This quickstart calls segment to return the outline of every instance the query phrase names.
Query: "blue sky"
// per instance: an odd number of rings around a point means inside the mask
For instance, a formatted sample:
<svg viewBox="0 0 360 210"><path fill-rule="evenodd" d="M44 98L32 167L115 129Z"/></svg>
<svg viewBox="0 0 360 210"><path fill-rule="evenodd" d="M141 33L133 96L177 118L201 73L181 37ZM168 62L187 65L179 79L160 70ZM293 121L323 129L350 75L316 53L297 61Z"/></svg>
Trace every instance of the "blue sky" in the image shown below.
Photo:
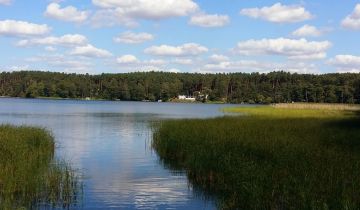
<svg viewBox="0 0 360 210"><path fill-rule="evenodd" d="M74 0L40 1L31 4L24 0L0 0L0 69L8 71L25 70L39 70L97 74L105 72L116 73L153 70L158 71L215 73L220 72L267 72L278 70L301 73L360 72L360 2L351 0L336 2L322 0L314 1L240 1L230 0L216 1L194 0L100 0L78 1Z"/></svg>

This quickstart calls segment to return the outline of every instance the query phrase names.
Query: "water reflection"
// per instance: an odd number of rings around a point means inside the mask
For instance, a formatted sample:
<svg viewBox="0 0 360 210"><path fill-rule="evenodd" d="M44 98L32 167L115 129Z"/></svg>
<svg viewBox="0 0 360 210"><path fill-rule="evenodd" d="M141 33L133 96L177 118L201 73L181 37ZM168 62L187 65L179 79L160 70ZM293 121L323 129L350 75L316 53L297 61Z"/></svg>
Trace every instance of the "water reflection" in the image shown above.
<svg viewBox="0 0 360 210"><path fill-rule="evenodd" d="M112 208L121 209L215 209L213 201L204 200L197 195L189 184L186 175L179 173L174 173L159 164L159 158L151 149L150 143L151 133L150 122L156 121L166 118L194 118L215 117L223 114L218 110L225 105L182 104L156 103L71 101L34 100L12 99L0 99L0 123L35 125L45 127L53 132L58 146L56 156L70 161L73 168L78 168L82 170L86 178L81 180L84 184L82 206L71 208L98 209Z"/></svg>
<svg viewBox="0 0 360 210"><path fill-rule="evenodd" d="M188 184L192 191L195 197L199 198L204 201L211 201L212 205L216 204L215 205L220 209L224 209L219 205L221 205L220 201L221 202L219 194L209 185L204 185L204 183L199 182L193 175L192 177L191 171L186 170L183 165L181 161L172 159L167 157L159 157L159 163L165 168L169 170L172 174L177 175L181 174L182 175L187 177ZM154 151L157 148L153 145ZM212 209L216 207L212 206Z"/></svg>

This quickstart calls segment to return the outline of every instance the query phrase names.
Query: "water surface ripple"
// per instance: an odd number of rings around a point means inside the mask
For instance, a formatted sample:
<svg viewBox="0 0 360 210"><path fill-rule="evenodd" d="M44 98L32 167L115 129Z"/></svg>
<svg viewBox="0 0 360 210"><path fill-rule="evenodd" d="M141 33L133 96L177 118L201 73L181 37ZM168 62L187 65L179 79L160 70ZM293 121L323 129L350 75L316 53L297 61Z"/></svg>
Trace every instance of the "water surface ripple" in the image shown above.
<svg viewBox="0 0 360 210"><path fill-rule="evenodd" d="M223 115L220 109L228 105L157 103L127 102L93 101L58 100L22 99L0 98L0 124L5 123L20 125L34 125L47 128L53 133L58 147L56 152L58 157L63 158L71 162L72 166L81 170L84 175L84 185L83 200L78 209L211 209L215 209L213 201L203 199L195 193L189 185L186 176L182 173L175 173L163 167L156 154L150 147L151 133L150 122L166 119L181 118L203 118L214 117Z"/></svg>

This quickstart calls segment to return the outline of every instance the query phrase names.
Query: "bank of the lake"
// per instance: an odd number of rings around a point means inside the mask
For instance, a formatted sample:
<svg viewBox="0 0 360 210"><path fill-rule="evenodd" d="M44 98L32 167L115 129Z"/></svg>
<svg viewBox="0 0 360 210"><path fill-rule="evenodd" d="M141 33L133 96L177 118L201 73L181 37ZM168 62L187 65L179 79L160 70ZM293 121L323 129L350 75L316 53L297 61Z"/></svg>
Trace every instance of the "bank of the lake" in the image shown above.
<svg viewBox="0 0 360 210"><path fill-rule="evenodd" d="M231 104L223 101L208 101L210 100L204 101L198 101L180 100L176 98L170 99L166 101L158 100L160 101L140 100L142 101L136 100L126 100L114 99L114 100L102 98L71 98L51 97L20 97L4 96L0 96L0 98L7 99L22 99L27 100L25 99L40 100L60 100L83 101L96 101L121 102L137 102L156 103L160 102L163 103L172 103L191 104ZM230 103L233 104L235 103Z"/></svg>
<svg viewBox="0 0 360 210"><path fill-rule="evenodd" d="M0 125L0 209L33 209L55 207L68 208L77 203L81 186L73 170L63 161L58 161L54 160L54 155L55 145L54 140L50 133L44 129L32 127L18 127L7 125Z"/></svg>
<svg viewBox="0 0 360 210"><path fill-rule="evenodd" d="M358 209L360 205L360 180L359 176L360 168L360 126L359 111L342 108L325 108L321 105L314 108L305 104L298 107L291 105L273 107L269 106L246 108L231 108L226 111L241 113L241 116L207 119L175 120L165 121L159 126L155 126L153 145L160 156L165 165L176 170L185 169L192 185L206 192L205 195L215 195L218 199L218 205L220 209Z"/></svg>

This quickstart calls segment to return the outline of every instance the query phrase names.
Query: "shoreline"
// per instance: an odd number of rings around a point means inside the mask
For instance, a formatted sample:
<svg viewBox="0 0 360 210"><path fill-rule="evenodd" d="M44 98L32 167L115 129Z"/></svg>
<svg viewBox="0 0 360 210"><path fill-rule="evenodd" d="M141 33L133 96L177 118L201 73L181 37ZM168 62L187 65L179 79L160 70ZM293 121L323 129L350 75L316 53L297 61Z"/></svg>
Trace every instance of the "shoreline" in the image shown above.
<svg viewBox="0 0 360 210"><path fill-rule="evenodd" d="M80 98L70 98L50 97L35 97L31 98L25 97L18 97L4 96L0 96L0 100L1 98L14 99L29 99L48 100L65 100L82 101L100 101L119 102L134 102L153 103L175 103L194 104L233 104L235 103L231 103L216 101L203 102L197 101L194 102L190 101L173 100L165 101L157 102L159 101L154 101L144 100L140 101L136 100L116 100L102 99L90 98L92 99Z"/></svg>
<svg viewBox="0 0 360 210"><path fill-rule="evenodd" d="M136 100L118 100L100 99L92 98L88 99L84 98L72 98L50 97L35 97L31 98L23 97L1 96L0 95L0 99L4 98L7 99L23 99L28 100L26 99L47 100L72 101L93 101L116 102L131 102L154 103L160 103L193 104L218 104L241 105L262 105L267 106L265 105L274 106L280 106L284 108L284 107L289 106L293 107L294 106L300 106L304 105L307 106L311 105L318 106L335 106L333 105L344 106L355 107L359 106L359 110L360 108L360 104L352 103L328 103L306 102L300 102L278 103L272 103L268 104L262 103L231 103L220 101L206 101L208 102L192 101L180 100L176 99L167 101L160 101L162 102L145 100L140 101Z"/></svg>

